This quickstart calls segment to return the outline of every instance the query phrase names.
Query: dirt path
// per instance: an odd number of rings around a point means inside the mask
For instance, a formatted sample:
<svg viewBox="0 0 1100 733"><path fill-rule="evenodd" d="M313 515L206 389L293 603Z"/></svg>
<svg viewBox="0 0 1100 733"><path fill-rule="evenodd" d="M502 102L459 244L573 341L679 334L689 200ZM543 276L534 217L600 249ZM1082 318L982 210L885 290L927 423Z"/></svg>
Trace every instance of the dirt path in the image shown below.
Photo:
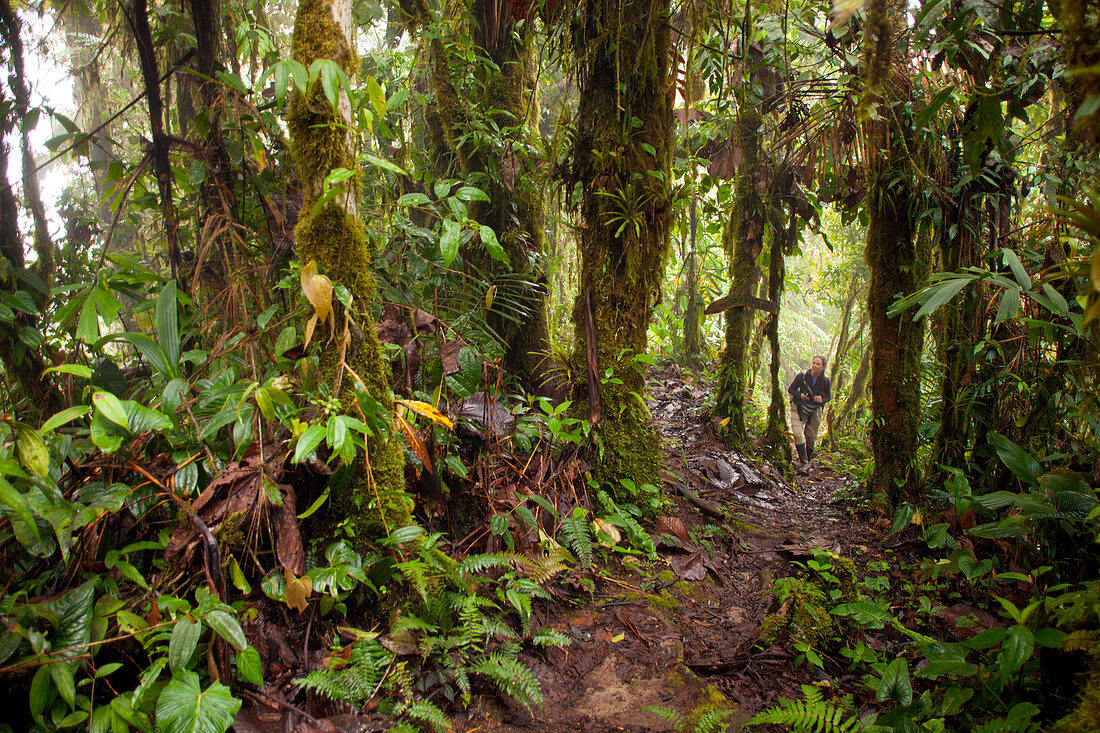
<svg viewBox="0 0 1100 733"><path fill-rule="evenodd" d="M527 659L543 686L545 710L533 718L521 708L473 711L461 727L467 730L615 731L672 731L675 725L646 707L673 708L684 722L715 705L737 709L731 730L783 696L798 697L800 684L813 681L805 666L795 667L792 651L777 645L762 649L757 643L761 621L775 609L770 587L773 578L792 574L791 560L806 559L808 548L821 547L857 560L878 543L872 530L852 519L843 501L832 497L846 494L853 481L817 467L790 484L768 466L725 449L708 424L704 406L710 388L664 371L651 377L649 406L666 443L666 458L675 482L682 481L701 498L723 508L725 520L711 519L678 495L675 499L675 517L658 521L658 544L663 562L652 565L625 560L577 579L595 589L593 604L548 609L541 621L570 635L572 645Z"/></svg>

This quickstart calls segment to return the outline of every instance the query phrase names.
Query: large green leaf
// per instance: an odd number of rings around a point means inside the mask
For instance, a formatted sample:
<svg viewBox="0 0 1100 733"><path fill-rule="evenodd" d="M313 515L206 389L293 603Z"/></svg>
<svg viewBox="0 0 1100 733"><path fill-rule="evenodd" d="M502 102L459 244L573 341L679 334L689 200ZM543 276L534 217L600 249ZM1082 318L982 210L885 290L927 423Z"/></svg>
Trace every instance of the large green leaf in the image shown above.
<svg viewBox="0 0 1100 733"><path fill-rule="evenodd" d="M50 463L49 452L40 434L33 427L16 421L13 425L16 436L16 454L21 465L26 469L44 478L48 475Z"/></svg>
<svg viewBox="0 0 1100 733"><path fill-rule="evenodd" d="M202 631L202 624L190 618L180 618L173 628L169 644L168 657L169 664L174 674L185 670L198 644Z"/></svg>
<svg viewBox="0 0 1100 733"><path fill-rule="evenodd" d="M445 219L442 224L442 230L439 242L440 251L443 261L444 266L450 266L458 254L461 227L459 223L451 219Z"/></svg>
<svg viewBox="0 0 1100 733"><path fill-rule="evenodd" d="M89 581L69 591L53 604L53 610L61 617L57 629L51 640L52 651L62 660L71 660L57 663L52 667L63 667L67 670L70 680L79 662L75 658L86 653L91 639L91 629L93 617L94 585ZM53 679L68 702L72 703L72 695L61 686L68 682L63 674L54 673Z"/></svg>
<svg viewBox="0 0 1100 733"><path fill-rule="evenodd" d="M241 704L240 700L234 698L229 689L216 681L203 691L197 674L186 669L173 675L172 679L163 689L156 706L157 723L164 733L225 733L232 724Z"/></svg>
<svg viewBox="0 0 1100 733"><path fill-rule="evenodd" d="M1002 646L998 659L1000 663L1002 673L1012 673L1019 669L1031 656L1034 649L1034 634L1027 626L1016 625L1010 628Z"/></svg>
<svg viewBox="0 0 1100 733"><path fill-rule="evenodd" d="M176 284L174 280L169 280L159 295L156 306L156 325L158 338L168 366L171 370L173 376L178 375L179 365L179 343Z"/></svg>
<svg viewBox="0 0 1100 733"><path fill-rule="evenodd" d="M0 477L0 504L8 507L26 526L39 543L41 540L35 519L26 497L12 486L6 479Z"/></svg>
<svg viewBox="0 0 1100 733"><path fill-rule="evenodd" d="M247 641L240 625L236 619L228 613L222 610L212 610L204 618L205 622L236 649L242 652L247 646Z"/></svg>
<svg viewBox="0 0 1100 733"><path fill-rule="evenodd" d="M903 705L909 705L912 701L912 687L910 679L908 665L905 659L899 657L889 663L876 691L876 699L880 702L885 702L893 699Z"/></svg>
<svg viewBox="0 0 1100 733"><path fill-rule="evenodd" d="M989 435L990 443L994 446L1002 462L1022 481L1032 486L1036 485L1041 472L1040 464L1032 455L1003 435L991 431Z"/></svg>
<svg viewBox="0 0 1100 733"><path fill-rule="evenodd" d="M123 333L106 337L100 341L100 345L114 341L122 341L130 344L135 347L157 372L167 379L175 378L178 374L164 349L148 336L138 333Z"/></svg>

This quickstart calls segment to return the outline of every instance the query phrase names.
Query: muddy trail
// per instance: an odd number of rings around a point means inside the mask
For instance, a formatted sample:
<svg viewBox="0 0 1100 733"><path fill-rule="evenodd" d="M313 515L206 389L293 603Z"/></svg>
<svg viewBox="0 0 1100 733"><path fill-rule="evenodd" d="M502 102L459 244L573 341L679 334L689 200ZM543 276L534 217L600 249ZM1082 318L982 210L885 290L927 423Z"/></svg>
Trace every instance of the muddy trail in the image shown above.
<svg viewBox="0 0 1100 733"><path fill-rule="evenodd" d="M526 656L542 687L545 707L533 715L521 706L486 700L455 720L457 730L537 731L673 731L676 724L647 709L653 705L676 711L683 723L716 706L736 710L728 720L731 731L782 697L800 698L800 685L816 681L807 664L795 665L796 652L782 636L776 644L760 644L761 624L779 609L771 591L772 579L797 573L796 562L810 560L812 548L825 548L862 566L868 558L882 556L881 535L853 517L847 497L854 493L854 479L832 473L817 460L812 468L789 483L769 465L727 449L715 435L704 407L711 387L666 370L650 376L648 405L664 440L670 485L679 484L722 513L722 519L709 515L673 490L674 516L658 519L653 533L662 559L655 564L612 561L579 579L588 593L579 593L575 604L544 607L537 621L567 634L573 642L569 646Z"/></svg>

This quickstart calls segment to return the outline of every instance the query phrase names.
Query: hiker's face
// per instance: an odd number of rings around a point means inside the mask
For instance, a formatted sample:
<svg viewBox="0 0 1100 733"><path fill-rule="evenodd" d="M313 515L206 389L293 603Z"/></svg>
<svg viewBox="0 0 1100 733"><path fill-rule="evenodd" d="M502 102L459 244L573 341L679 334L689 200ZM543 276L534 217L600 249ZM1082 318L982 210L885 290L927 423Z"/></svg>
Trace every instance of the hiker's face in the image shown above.
<svg viewBox="0 0 1100 733"><path fill-rule="evenodd" d="M821 375L825 369L825 365L823 361L819 358L813 358L811 366L811 373L815 378Z"/></svg>

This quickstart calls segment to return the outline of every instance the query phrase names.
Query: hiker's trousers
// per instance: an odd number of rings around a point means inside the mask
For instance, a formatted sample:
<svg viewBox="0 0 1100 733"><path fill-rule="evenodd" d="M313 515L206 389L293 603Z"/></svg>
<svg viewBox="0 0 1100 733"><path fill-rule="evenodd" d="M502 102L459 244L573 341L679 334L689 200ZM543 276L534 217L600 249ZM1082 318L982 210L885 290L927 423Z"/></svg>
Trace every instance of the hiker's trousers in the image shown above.
<svg viewBox="0 0 1100 733"><path fill-rule="evenodd" d="M794 436L796 446L808 443L815 446L820 426L823 407L818 407L807 420L803 421L800 415L796 404L791 404L788 413L791 432Z"/></svg>

